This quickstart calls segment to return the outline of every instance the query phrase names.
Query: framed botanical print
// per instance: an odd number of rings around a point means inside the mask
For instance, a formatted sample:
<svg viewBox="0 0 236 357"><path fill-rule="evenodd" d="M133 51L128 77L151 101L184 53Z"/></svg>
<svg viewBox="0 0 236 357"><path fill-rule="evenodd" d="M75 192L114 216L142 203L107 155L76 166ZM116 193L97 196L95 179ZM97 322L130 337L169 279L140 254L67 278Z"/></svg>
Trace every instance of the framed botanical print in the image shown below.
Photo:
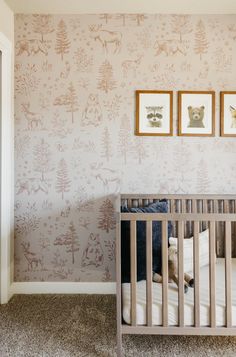
<svg viewBox="0 0 236 357"><path fill-rule="evenodd" d="M215 92L211 91L178 91L178 132L180 136L215 136Z"/></svg>
<svg viewBox="0 0 236 357"><path fill-rule="evenodd" d="M173 91L142 90L138 90L136 93L136 129L135 131L136 135L145 136L171 136L173 133Z"/></svg>
<svg viewBox="0 0 236 357"><path fill-rule="evenodd" d="M220 133L221 131L221 136L227 136L232 137L236 136L236 91L225 91L220 93L220 110L221 122L221 126Z"/></svg>

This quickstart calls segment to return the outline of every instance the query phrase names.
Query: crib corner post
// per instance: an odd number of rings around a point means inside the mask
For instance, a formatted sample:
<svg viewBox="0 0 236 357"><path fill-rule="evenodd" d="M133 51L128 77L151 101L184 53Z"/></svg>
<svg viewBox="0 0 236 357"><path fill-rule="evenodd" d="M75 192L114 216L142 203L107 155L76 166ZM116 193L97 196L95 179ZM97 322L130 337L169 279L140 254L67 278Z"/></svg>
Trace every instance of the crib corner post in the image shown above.
<svg viewBox="0 0 236 357"><path fill-rule="evenodd" d="M117 357L122 357L122 333L121 329L122 321L122 315L121 311L122 307L121 296L121 215L118 211L116 217L116 298L117 320Z"/></svg>

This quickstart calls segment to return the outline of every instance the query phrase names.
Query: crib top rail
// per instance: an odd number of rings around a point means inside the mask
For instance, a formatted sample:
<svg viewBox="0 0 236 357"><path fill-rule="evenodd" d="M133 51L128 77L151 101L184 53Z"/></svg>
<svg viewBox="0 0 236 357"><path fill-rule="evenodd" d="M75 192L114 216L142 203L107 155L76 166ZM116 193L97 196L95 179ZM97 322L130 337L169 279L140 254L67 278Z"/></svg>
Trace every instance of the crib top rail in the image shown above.
<svg viewBox="0 0 236 357"><path fill-rule="evenodd" d="M236 214L232 213L221 213L217 214L213 213L134 213L117 213L121 221L175 221L179 222L190 221L196 221L223 222L236 222Z"/></svg>
<svg viewBox="0 0 236 357"><path fill-rule="evenodd" d="M166 198L167 199L184 199L189 200L193 199L200 200L236 200L236 194L185 194L124 194L120 193L120 199L162 199Z"/></svg>
<svg viewBox="0 0 236 357"><path fill-rule="evenodd" d="M207 229L209 223L215 222L216 228L216 238L217 254L219 257L223 257L225 252L224 239L225 233L224 226L224 222L232 222L232 242L233 256L236 257L236 194L151 194L133 194L121 194L118 198L117 204L118 220L137 221L146 221L148 222L156 220L163 221L171 221L172 225L172 232L173 236L177 236L178 225L180 222L184 222L184 237L191 237L193 234L193 221L200 221L200 231ZM120 213L120 207L125 206L129 208L145 207L162 199L166 199L168 204L167 206L168 212L164 214L132 213Z"/></svg>
<svg viewBox="0 0 236 357"><path fill-rule="evenodd" d="M212 213L216 214L220 213L221 214L236 213L236 195L226 194L228 195L223 195L207 194L203 195L197 194L190 195L190 194L127 194L122 194L118 197L119 203L119 207L123 206L132 207L144 207L149 205L162 199L166 199L168 203L168 213L179 213L186 214L184 213L199 214L208 214Z"/></svg>

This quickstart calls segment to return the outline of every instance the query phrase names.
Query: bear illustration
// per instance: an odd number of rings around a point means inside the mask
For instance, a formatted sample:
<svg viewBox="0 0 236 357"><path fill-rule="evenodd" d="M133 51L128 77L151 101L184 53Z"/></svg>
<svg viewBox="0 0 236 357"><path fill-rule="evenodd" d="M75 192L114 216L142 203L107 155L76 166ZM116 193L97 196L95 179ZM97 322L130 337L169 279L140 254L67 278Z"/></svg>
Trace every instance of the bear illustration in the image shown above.
<svg viewBox="0 0 236 357"><path fill-rule="evenodd" d="M204 116L204 111L205 107L203 106L199 107L195 107L189 106L188 108L189 118L190 120L188 126L190 128L203 128L205 127L203 122Z"/></svg>
<svg viewBox="0 0 236 357"><path fill-rule="evenodd" d="M102 247L100 241L99 234L94 235L96 234L91 233L88 239L88 242L86 247L83 253L82 260L82 266L84 267L90 265L94 265L97 267L103 265L104 260L104 256Z"/></svg>
<svg viewBox="0 0 236 357"><path fill-rule="evenodd" d="M231 118L232 116L231 128L236 128L236 111L235 107L230 106Z"/></svg>
<svg viewBox="0 0 236 357"><path fill-rule="evenodd" d="M88 98L86 106L83 113L82 124L83 126L90 125L97 126L101 123L102 117L102 111L99 102L98 96L93 94L90 94Z"/></svg>
<svg viewBox="0 0 236 357"><path fill-rule="evenodd" d="M146 107L147 113L148 126L151 127L162 127L163 117L163 107L161 106L148 106L150 107Z"/></svg>

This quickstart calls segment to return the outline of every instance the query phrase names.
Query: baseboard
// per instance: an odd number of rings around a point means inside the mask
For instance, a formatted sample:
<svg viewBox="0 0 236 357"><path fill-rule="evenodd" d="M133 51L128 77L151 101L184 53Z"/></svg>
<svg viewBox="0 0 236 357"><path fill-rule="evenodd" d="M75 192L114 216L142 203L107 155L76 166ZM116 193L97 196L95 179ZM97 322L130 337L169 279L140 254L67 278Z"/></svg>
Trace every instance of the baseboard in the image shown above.
<svg viewBox="0 0 236 357"><path fill-rule="evenodd" d="M8 299L8 303L10 301L14 294L12 289L12 285L11 285L9 290Z"/></svg>
<svg viewBox="0 0 236 357"><path fill-rule="evenodd" d="M18 294L116 294L116 282L14 282L11 286L10 291L11 295Z"/></svg>

